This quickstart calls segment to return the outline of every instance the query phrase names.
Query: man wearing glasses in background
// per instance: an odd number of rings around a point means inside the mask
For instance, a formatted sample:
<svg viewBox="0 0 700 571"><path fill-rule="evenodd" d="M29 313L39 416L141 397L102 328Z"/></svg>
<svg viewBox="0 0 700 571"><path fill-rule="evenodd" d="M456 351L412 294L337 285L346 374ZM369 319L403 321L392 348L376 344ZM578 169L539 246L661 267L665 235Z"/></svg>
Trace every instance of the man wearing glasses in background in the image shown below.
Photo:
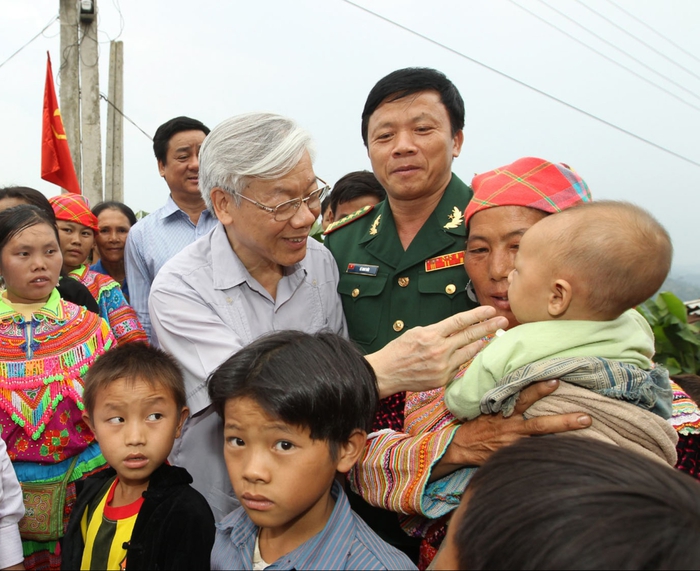
<svg viewBox="0 0 700 571"><path fill-rule="evenodd" d="M314 172L312 143L309 134L289 119L269 113L249 113L225 120L210 133L202 145L199 160L199 186L205 203L219 221L212 232L177 254L161 269L152 286L149 307L152 325L159 345L178 360L184 372L190 415L169 458L172 463L185 467L194 478L194 487L206 497L218 521L237 506L223 459L223 425L210 405L206 381L210 373L232 354L265 333L291 328L311 333L326 329L348 337L337 288L338 271L329 250L308 236L329 188Z"/></svg>

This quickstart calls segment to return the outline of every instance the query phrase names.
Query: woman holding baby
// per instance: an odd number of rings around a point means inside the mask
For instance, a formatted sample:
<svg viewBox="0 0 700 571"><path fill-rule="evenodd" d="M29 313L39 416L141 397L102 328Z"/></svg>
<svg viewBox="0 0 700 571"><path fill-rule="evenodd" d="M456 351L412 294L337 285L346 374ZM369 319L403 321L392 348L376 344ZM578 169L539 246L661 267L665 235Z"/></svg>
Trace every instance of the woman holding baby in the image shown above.
<svg viewBox="0 0 700 571"><path fill-rule="evenodd" d="M476 359L481 362L516 338L504 354L488 361L488 372L497 372L490 386L463 399L450 397L452 410L462 419L476 417L482 412L502 412L464 422L455 417L445 405L445 389L407 394L404 431L374 433L362 460L351 474L350 484L368 503L403 514L402 526L409 535L423 538L419 567L426 568L442 541L448 522L478 464L460 464L460 439L473 440L473 430L488 430L490 420L503 423L503 416L516 418L576 412L594 419L592 428L573 432L615 442L671 465L676 464L676 434L671 425L688 427L689 418L665 420L671 415L672 392L667 375L653 366L653 336L647 324L631 307L649 297L660 287L670 264L670 241L666 248L663 235L659 243L660 270L657 277L645 276L651 291L638 291L638 297L624 298L599 315L575 313L576 323L555 315L551 322L555 330L544 344L518 335L518 330L543 325L535 322L516 329L521 321L536 322L544 320L541 313L560 311L563 296L566 311L580 311L581 293L573 305L569 282L556 285L564 290L550 298L533 299L530 294L545 289L540 283L523 283L517 311L509 298L509 280L539 279L543 271L530 272L558 232L570 237L575 251L577 240L601 240L586 231L586 222L574 233L575 220L563 221L573 227L550 228L551 236L532 236L527 246L531 266L518 275L515 259L525 232L546 217L590 201L590 193L585 182L571 168L535 158L527 158L473 178L474 196L466 210L467 237L465 267L470 279L467 294L482 305L490 305L509 322L508 332L496 343L490 343ZM517 401L519 390L536 381L565 378L569 382L549 381L537 385L541 394L556 389L555 394L538 401L531 411L532 390ZM560 367L532 372L532 367L508 368L515 354L525 366L536 352L537 359ZM470 366L465 364L447 393L461 393L465 385L471 391L473 383L459 385ZM482 462L494 450L519 438L514 434L509 440L484 447ZM584 325L585 337L572 349L565 342ZM461 404L470 404L472 414L462 414ZM652 225L652 234L666 234L662 228ZM486 365L479 365L470 373L487 371ZM612 213L613 227L620 225ZM700 433L700 422L691 428ZM586 399L596 402L585 408Z"/></svg>

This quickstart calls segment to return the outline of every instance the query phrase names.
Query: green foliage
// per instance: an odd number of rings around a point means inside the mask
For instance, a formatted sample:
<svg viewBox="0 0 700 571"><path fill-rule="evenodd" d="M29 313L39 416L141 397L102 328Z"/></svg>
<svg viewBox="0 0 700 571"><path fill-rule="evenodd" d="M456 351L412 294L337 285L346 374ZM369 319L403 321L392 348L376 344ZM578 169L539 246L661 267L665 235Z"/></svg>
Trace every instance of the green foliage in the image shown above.
<svg viewBox="0 0 700 571"><path fill-rule="evenodd" d="M654 361L663 365L668 369L670 375L683 373L690 374L700 374L700 329L697 325L688 323L686 306L677 296L670 292L660 292L655 299L650 299L636 308L651 326L655 337L655 343L656 353Z"/></svg>
<svg viewBox="0 0 700 571"><path fill-rule="evenodd" d="M313 225L310 231L309 237L313 238L322 243L323 243L323 233L324 231L322 227L321 223L318 219Z"/></svg>

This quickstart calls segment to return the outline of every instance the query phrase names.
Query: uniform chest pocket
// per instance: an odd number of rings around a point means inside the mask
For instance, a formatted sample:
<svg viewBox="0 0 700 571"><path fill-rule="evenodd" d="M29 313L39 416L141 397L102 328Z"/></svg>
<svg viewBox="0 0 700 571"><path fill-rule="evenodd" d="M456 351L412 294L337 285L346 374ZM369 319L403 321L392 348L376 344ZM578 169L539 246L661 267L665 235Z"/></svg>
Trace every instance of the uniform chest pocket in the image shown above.
<svg viewBox="0 0 700 571"><path fill-rule="evenodd" d="M368 298L379 296L383 291L386 285L387 276L374 276L374 277L350 274L341 274L338 287L338 291L343 297L347 296L356 302Z"/></svg>
<svg viewBox="0 0 700 571"><path fill-rule="evenodd" d="M382 309L382 295L387 284L387 276L377 276L373 277L349 274L341 274L339 280L338 291L341 295L342 302L350 336L353 340L362 345L371 343L376 339L380 324Z"/></svg>
<svg viewBox="0 0 700 571"><path fill-rule="evenodd" d="M420 273L418 277L418 289L421 297L420 318L420 323L434 323L459 312L469 309L471 305L467 298L465 289L469 278L461 265L453 268L426 273Z"/></svg>

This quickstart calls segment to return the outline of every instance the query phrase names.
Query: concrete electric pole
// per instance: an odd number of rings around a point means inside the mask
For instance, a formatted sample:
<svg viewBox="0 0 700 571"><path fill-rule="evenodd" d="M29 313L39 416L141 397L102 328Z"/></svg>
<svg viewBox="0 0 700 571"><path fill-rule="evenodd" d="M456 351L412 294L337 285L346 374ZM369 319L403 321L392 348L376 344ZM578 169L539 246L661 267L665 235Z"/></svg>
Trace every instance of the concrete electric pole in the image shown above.
<svg viewBox="0 0 700 571"><path fill-rule="evenodd" d="M97 0L81 0L80 5L81 34L80 49L80 64L81 86L80 92L82 139L81 146L83 171L82 176L82 188L83 194L88 200L91 207L102 201L103 193L101 125L100 115L99 60L99 52L97 22Z"/></svg>
<svg viewBox="0 0 700 571"><path fill-rule="evenodd" d="M113 200L123 202L123 180L124 176L123 153L123 117L120 111L123 107L123 41L111 41L110 48L109 84L108 96L106 154L105 177L105 200Z"/></svg>
<svg viewBox="0 0 700 571"><path fill-rule="evenodd" d="M61 82L59 91L61 111L74 164L83 193L92 207L103 199L99 72L99 56L97 30L97 0L60 0L59 14L61 22L61 59L60 74Z"/></svg>
<svg viewBox="0 0 700 571"><path fill-rule="evenodd" d="M76 173L80 183L81 179L80 124L79 45L79 31L78 6L76 0L60 0L59 14L60 24L60 65L59 70L60 80L59 93L61 114Z"/></svg>

